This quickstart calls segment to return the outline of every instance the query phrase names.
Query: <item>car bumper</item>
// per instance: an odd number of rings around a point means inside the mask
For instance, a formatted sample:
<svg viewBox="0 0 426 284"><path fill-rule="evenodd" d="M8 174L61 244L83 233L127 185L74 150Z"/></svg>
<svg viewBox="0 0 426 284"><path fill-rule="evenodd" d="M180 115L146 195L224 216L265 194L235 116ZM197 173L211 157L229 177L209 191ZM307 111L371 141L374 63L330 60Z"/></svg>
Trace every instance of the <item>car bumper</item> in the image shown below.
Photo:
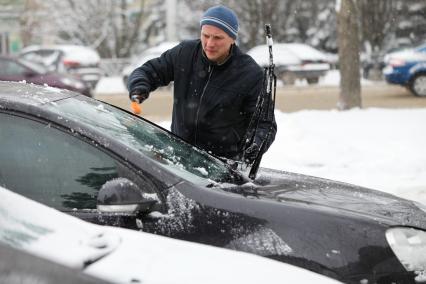
<svg viewBox="0 0 426 284"><path fill-rule="evenodd" d="M408 80L407 76L396 68L394 68L391 66L387 66L383 69L383 73L386 81L391 84L406 85L407 85L409 80Z"/></svg>

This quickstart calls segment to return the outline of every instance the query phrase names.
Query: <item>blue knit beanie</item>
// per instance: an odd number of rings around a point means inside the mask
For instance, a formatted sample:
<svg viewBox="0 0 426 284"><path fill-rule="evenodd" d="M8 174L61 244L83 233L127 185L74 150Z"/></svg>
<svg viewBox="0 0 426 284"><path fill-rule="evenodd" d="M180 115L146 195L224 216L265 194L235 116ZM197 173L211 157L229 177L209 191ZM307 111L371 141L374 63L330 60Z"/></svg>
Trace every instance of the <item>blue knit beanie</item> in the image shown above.
<svg viewBox="0 0 426 284"><path fill-rule="evenodd" d="M207 25L211 25L221 29L227 33L231 38L236 39L238 32L238 20L237 16L234 11L222 5L218 5L210 8L205 12L200 22L200 26Z"/></svg>

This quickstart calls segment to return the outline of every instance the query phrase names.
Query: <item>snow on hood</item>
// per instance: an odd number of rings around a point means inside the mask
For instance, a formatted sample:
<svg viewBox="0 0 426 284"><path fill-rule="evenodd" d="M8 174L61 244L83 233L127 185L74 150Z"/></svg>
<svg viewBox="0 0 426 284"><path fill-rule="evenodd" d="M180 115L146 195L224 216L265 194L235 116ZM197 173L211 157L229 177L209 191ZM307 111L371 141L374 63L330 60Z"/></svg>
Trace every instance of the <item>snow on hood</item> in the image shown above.
<svg viewBox="0 0 426 284"><path fill-rule="evenodd" d="M273 45L273 57L275 65L292 65L301 64L302 60L315 61L327 61L328 59L326 55L320 51L310 46L305 44L295 43L290 43L282 44L278 43ZM253 48L247 52L260 66L265 66L269 65L269 53L267 45L260 45Z"/></svg>
<svg viewBox="0 0 426 284"><path fill-rule="evenodd" d="M399 51L390 53L385 55L384 60L384 62L389 63L390 60L395 59L399 59L409 61L426 61L426 52L421 52L417 49L406 49Z"/></svg>
<svg viewBox="0 0 426 284"><path fill-rule="evenodd" d="M283 278L290 283L339 283L333 280L297 267L254 255L172 239L151 234L124 229L90 224L30 200L0 187L0 242L71 267L83 269L87 274L117 283L142 283L146 284L159 283L189 284L194 283L283 283Z"/></svg>
<svg viewBox="0 0 426 284"><path fill-rule="evenodd" d="M272 181L270 185L258 188L258 192L266 198L273 199L282 202L299 202L354 212L355 214L370 215L374 218L378 218L385 219L389 222L401 225L414 226L426 229L426 212L423 212L420 208L410 201L386 193L349 184L315 177L267 169L260 169L257 180L262 183L262 180Z"/></svg>

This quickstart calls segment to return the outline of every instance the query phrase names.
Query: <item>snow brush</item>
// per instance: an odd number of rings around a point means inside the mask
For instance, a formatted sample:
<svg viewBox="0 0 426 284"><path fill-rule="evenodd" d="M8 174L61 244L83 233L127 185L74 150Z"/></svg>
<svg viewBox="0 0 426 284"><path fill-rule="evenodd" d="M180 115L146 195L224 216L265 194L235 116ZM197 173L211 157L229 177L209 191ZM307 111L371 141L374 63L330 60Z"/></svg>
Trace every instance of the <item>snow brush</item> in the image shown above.
<svg viewBox="0 0 426 284"><path fill-rule="evenodd" d="M134 114L140 114L141 112L141 108L140 104L136 101L131 101L131 108Z"/></svg>

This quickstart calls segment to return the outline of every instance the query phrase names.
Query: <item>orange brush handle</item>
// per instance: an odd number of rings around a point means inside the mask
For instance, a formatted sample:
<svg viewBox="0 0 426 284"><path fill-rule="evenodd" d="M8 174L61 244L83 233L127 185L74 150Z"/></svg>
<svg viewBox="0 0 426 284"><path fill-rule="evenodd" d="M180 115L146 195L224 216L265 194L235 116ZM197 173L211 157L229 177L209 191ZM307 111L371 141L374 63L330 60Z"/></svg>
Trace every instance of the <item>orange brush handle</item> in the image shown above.
<svg viewBox="0 0 426 284"><path fill-rule="evenodd" d="M132 101L131 104L131 108L134 114L140 114L141 112L141 108L140 104L136 103L138 102Z"/></svg>

